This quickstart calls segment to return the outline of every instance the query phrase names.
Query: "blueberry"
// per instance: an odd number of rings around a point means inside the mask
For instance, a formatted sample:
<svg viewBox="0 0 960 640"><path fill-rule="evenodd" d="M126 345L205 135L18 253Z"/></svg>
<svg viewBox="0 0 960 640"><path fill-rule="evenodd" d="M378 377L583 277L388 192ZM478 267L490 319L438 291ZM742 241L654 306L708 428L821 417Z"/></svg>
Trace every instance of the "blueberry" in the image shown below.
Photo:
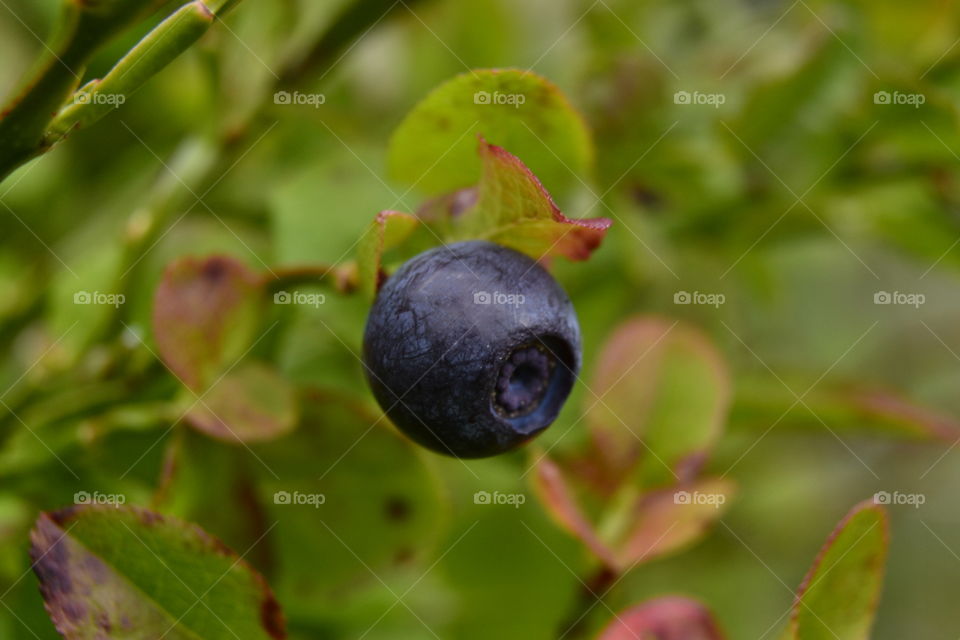
<svg viewBox="0 0 960 640"><path fill-rule="evenodd" d="M580 331L573 305L559 284L539 264L521 253L489 242L469 241L432 249L409 260L382 286L371 310L364 335L363 356L367 378L378 402L397 427L420 444L441 453L466 458L491 456L513 448L542 432L553 422L573 386L581 361Z"/></svg>

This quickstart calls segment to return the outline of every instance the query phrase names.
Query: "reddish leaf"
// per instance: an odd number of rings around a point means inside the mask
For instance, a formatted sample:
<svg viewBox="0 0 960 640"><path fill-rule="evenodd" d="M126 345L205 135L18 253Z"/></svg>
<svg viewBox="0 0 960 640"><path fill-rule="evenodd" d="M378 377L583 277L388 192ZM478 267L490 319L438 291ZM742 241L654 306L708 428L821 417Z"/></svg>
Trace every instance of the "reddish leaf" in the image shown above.
<svg viewBox="0 0 960 640"><path fill-rule="evenodd" d="M665 596L645 602L622 612L597 636L597 640L723 640L723 635L710 612L701 604L691 599L678 596Z"/></svg>
<svg viewBox="0 0 960 640"><path fill-rule="evenodd" d="M730 503L735 491L734 482L720 478L713 478L675 487L653 491L642 496L632 508L630 525L615 546L620 566L625 569L684 548L701 538L716 521L724 514Z"/></svg>
<svg viewBox="0 0 960 640"><path fill-rule="evenodd" d="M235 258L215 256L203 259L190 257L182 258L169 265L155 294L153 317L154 336L161 358L176 376L192 389L201 390L248 348L258 323L261 299L261 278Z"/></svg>
<svg viewBox="0 0 960 640"><path fill-rule="evenodd" d="M586 260L600 244L612 222L607 218L599 218L579 220L565 217L535 175L516 157L501 147L489 143L481 138L478 148L483 167L475 205L455 219L454 235L461 239L486 239L516 249L538 260L555 256L563 256L571 260Z"/></svg>
<svg viewBox="0 0 960 640"><path fill-rule="evenodd" d="M575 536L586 544L591 551L608 566L615 567L618 563L614 553L600 539L595 529L581 509L559 466L544 454L536 463L535 487L542 503L557 522Z"/></svg>

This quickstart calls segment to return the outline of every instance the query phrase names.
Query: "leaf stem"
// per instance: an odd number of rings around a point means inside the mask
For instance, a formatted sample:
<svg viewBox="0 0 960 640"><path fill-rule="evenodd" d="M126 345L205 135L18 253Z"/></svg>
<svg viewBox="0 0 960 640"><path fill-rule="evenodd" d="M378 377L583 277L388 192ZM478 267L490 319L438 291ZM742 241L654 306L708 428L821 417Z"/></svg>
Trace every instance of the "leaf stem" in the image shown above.
<svg viewBox="0 0 960 640"><path fill-rule="evenodd" d="M184 5L159 24L117 62L103 79L90 81L77 91L88 62L102 45L147 12L163 4L163 0L132 0L112 3L107 11L97 3L66 2L63 44L45 65L33 83L0 114L0 183L19 166L50 149L77 127L91 124L123 103L127 96L196 42L214 22L215 18L240 0L195 0Z"/></svg>
<svg viewBox="0 0 960 640"><path fill-rule="evenodd" d="M352 261L341 265L308 265L274 268L272 270L276 277L268 276L265 280L265 285L272 291L294 284L319 284L332 286L335 291L345 294L356 292L358 286L356 265Z"/></svg>

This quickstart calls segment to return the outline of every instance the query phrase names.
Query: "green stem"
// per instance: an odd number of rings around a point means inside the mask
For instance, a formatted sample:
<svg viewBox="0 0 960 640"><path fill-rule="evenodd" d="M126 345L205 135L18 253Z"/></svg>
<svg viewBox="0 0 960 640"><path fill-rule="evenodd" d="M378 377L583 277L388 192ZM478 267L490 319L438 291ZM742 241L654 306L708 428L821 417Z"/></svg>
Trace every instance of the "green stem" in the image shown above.
<svg viewBox="0 0 960 640"><path fill-rule="evenodd" d="M73 96L72 102L61 111L48 126L42 142L43 148L49 148L67 136L74 128L88 126L121 105L130 94L196 42L212 24L215 16L203 2L196 0L180 8L158 25L122 58L102 79L91 81Z"/></svg>
<svg viewBox="0 0 960 640"><path fill-rule="evenodd" d="M0 117L0 182L15 168L43 151L40 142L45 126L79 83L87 63L94 49L83 45L89 42L81 40L76 36L80 21L80 11L75 4L68 4L64 18L64 45L46 61L34 81L5 109Z"/></svg>
<svg viewBox="0 0 960 640"><path fill-rule="evenodd" d="M120 31L149 11L162 4L162 0L134 0L111 3L106 11L100 3L66 2L64 44L45 65L35 81L0 114L0 183L18 166L50 149L77 127L91 124L121 104L127 96L193 44L213 23L216 16L236 4L239 0L196 0L183 6L158 25L119 61L103 79L90 82L74 94L88 63L99 48Z"/></svg>
<svg viewBox="0 0 960 640"><path fill-rule="evenodd" d="M328 285L340 293L349 294L357 290L357 274L356 265L352 262L339 265L309 265L273 268L271 275L265 278L265 284L270 290L274 291L290 285L307 284Z"/></svg>

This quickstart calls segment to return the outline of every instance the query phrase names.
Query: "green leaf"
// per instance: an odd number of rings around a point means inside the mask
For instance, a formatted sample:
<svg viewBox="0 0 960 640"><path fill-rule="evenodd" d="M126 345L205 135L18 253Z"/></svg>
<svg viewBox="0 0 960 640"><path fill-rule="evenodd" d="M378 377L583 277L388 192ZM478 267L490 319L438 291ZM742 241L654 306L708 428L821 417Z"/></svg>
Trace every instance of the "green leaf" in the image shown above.
<svg viewBox="0 0 960 640"><path fill-rule="evenodd" d="M802 583L795 601L786 637L796 640L867 640L880 595L884 568L888 546L888 519L885 509L871 501L865 501L852 509L831 534Z"/></svg>
<svg viewBox="0 0 960 640"><path fill-rule="evenodd" d="M105 637L144 638L164 637L173 640L277 639L286 637L282 611L264 579L232 551L197 526L136 507L84 506L41 514L31 535L31 554L47 609L58 631L69 640L92 640Z"/></svg>
<svg viewBox="0 0 960 640"><path fill-rule="evenodd" d="M454 219L452 234L457 239L485 239L513 248L538 260L559 255L572 260L585 260L598 247L611 223L610 219L602 218L579 220L565 217L538 179L524 163L503 148L489 143L481 137L478 152L482 162L482 175L477 187L476 204Z"/></svg>
<svg viewBox="0 0 960 640"><path fill-rule="evenodd" d="M256 459L248 461L248 467L258 474L257 488L269 522L277 524L271 534L277 542L273 548L278 577L274 585L291 618L327 625L342 615L354 597L368 589L382 586L378 577L388 580L399 572L412 569L420 577L447 524L447 493L423 450L402 437L377 414L338 395L313 390L302 401L304 416L295 432L288 437L255 446Z"/></svg>
<svg viewBox="0 0 960 640"><path fill-rule="evenodd" d="M358 275L361 291L372 299L378 290L383 278L381 266L383 254L390 249L399 245L414 231L419 222L416 217L396 211L380 211L359 240L357 251Z"/></svg>
<svg viewBox="0 0 960 640"><path fill-rule="evenodd" d="M520 155L553 193L562 193L583 172L591 166L594 152L589 132L583 120L556 86L534 73L517 70L477 70L456 77L434 90L412 110L393 133L388 153L388 164L392 175L432 196L471 185L477 181L481 166L472 148L477 134Z"/></svg>
<svg viewBox="0 0 960 640"><path fill-rule="evenodd" d="M645 464L644 472L648 482L671 481L684 474L686 464L704 456L712 447L724 429L731 399L730 373L722 356L707 337L695 328L659 317L637 316L620 324L602 348L590 387L596 395L586 396L586 416L594 438L599 467L609 484L615 487L642 459Z"/></svg>
<svg viewBox="0 0 960 640"><path fill-rule="evenodd" d="M200 390L210 384L223 369L229 366L248 349L258 325L261 308L261 280L257 274L235 259L222 255L208 258L182 258L169 265L155 294L153 316L154 337L161 357L174 374L190 388Z"/></svg>
<svg viewBox="0 0 960 640"><path fill-rule="evenodd" d="M647 601L619 613L597 637L597 640L723 640L724 637L710 612L700 603L689 598L677 596L667 596Z"/></svg>
<svg viewBox="0 0 960 640"><path fill-rule="evenodd" d="M199 403L191 397L187 399L192 405L185 418L191 425L209 436L231 443L263 441L279 437L295 428L298 413L294 387L270 366L259 363L246 363L228 373L205 393Z"/></svg>

